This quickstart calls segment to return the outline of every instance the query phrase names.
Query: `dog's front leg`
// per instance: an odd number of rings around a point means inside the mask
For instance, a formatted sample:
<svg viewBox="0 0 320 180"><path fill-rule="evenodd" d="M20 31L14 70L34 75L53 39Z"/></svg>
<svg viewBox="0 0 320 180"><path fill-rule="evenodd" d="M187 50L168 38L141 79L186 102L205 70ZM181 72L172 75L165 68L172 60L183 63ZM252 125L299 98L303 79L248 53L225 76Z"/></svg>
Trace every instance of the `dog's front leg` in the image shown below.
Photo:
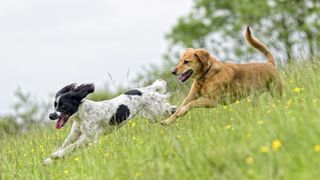
<svg viewBox="0 0 320 180"><path fill-rule="evenodd" d="M196 99L199 87L198 86L196 82L196 80L192 85L192 86L186 98L185 98L180 106L177 111L184 106L195 99Z"/></svg>
<svg viewBox="0 0 320 180"><path fill-rule="evenodd" d="M81 135L79 139L74 143L69 145L62 149L57 151L54 153L53 153L51 157L55 159L61 158L67 154L68 154L75 150L74 149L79 147L84 146L89 142L89 140L85 135Z"/></svg>
<svg viewBox="0 0 320 180"><path fill-rule="evenodd" d="M189 96L184 100L182 104L168 119L161 121L160 120L161 125L169 125L175 122L178 117L179 117L179 112L182 111L180 110L184 108L184 106L194 99L194 96L191 95Z"/></svg>
<svg viewBox="0 0 320 180"><path fill-rule="evenodd" d="M54 159L58 159L63 157L67 154L71 153L74 149L83 146L85 146L90 140L87 136L83 135L81 135L77 141L72 144L69 145L64 148L58 150L51 155L49 159L48 157L45 161L44 159L44 164L51 164Z"/></svg>
<svg viewBox="0 0 320 180"><path fill-rule="evenodd" d="M207 98L200 98L196 100L190 102L179 110L179 112L177 112L178 116L179 117L183 116L189 111L193 108L198 108L202 107L207 108L216 107L217 104L216 103L213 99Z"/></svg>
<svg viewBox="0 0 320 180"><path fill-rule="evenodd" d="M69 145L73 143L78 140L81 134L80 125L78 122L74 122L70 131L70 133L60 148L58 148L58 150L53 153L52 156L55 154L56 155L57 155L64 151L64 148ZM52 158L50 157L44 160L44 164L50 164L52 162Z"/></svg>
<svg viewBox="0 0 320 180"><path fill-rule="evenodd" d="M68 136L65 140L61 147L58 149L62 149L64 148L70 144L71 144L77 140L80 136L81 134L80 125L79 123L75 121L72 126L71 131L70 129L70 134Z"/></svg>
<svg viewBox="0 0 320 180"><path fill-rule="evenodd" d="M169 125L175 122L178 117L178 113L181 109L182 108L187 104L192 101L197 97L198 90L199 88L196 82L194 80L194 83L193 83L190 91L188 95L184 100L180 106L175 112L175 113L171 115L168 119L161 121L159 122L163 125Z"/></svg>

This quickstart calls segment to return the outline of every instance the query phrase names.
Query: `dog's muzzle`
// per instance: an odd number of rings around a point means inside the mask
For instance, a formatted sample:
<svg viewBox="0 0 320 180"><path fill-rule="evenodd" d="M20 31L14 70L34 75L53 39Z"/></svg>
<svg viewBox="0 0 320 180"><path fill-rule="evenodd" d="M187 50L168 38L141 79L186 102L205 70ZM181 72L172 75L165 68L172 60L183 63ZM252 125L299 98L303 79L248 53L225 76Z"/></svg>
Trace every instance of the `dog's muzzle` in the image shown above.
<svg viewBox="0 0 320 180"><path fill-rule="evenodd" d="M54 120L58 119L60 115L56 112L52 112L54 113L49 114L49 118L50 120Z"/></svg>

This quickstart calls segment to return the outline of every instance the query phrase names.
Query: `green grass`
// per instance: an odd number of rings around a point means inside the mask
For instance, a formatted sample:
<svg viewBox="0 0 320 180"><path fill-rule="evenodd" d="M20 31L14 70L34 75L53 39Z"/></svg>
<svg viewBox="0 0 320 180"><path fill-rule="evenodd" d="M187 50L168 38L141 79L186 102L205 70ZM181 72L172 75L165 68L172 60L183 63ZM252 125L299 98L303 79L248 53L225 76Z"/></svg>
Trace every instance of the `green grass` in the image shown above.
<svg viewBox="0 0 320 180"><path fill-rule="evenodd" d="M49 129L36 129L23 135L1 137L0 144L0 179L289 179L318 179L320 175L320 150L316 149L316 145L320 145L320 65L302 63L281 70L285 86L284 96L280 99L273 99L267 94L260 96L258 105L254 106L249 98L228 106L220 106L214 109L196 109L182 118L174 125L167 127L163 127L158 124L149 124L146 120L135 119L119 130L107 136L102 137L98 145L90 145L85 149L78 150L73 154L48 166L43 166L41 161L48 156L61 145L69 130L71 123L61 130ZM271 145L274 141L282 142L279 148Z"/></svg>

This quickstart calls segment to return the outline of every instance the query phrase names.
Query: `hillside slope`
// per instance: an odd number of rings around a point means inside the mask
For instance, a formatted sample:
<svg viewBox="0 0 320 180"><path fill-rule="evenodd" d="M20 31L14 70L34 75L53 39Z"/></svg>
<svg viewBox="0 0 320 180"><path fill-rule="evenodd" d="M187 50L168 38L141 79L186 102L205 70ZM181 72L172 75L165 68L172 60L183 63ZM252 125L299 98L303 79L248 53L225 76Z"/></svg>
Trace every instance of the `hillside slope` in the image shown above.
<svg viewBox="0 0 320 180"><path fill-rule="evenodd" d="M164 127L158 124L149 124L146 120L135 119L119 130L101 139L98 145L89 145L87 149L77 150L74 154L56 162L50 166L42 166L41 161L49 155L61 144L68 133L71 123L61 130L57 130L53 128L47 129L38 128L24 135L1 137L0 142L0 179L156 179L315 179L320 176L320 76L319 65L302 63L282 70L282 75L285 85L285 93L281 99L273 99L267 94L261 95L257 106L253 106L251 98L249 98L228 106L222 106L212 109L197 109L188 114L172 126ZM179 100L173 99L173 104L181 103L181 97Z"/></svg>

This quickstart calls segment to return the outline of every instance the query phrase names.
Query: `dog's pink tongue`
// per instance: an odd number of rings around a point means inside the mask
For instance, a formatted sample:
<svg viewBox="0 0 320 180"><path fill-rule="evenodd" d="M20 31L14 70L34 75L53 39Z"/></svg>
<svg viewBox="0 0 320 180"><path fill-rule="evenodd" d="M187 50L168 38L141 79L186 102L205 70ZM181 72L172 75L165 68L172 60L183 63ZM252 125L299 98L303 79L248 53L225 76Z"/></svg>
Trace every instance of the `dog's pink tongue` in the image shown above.
<svg viewBox="0 0 320 180"><path fill-rule="evenodd" d="M59 118L56 124L56 128L59 129L63 126L64 122L64 118Z"/></svg>
<svg viewBox="0 0 320 180"><path fill-rule="evenodd" d="M184 75L183 73L179 78L179 79L181 82L185 81L186 77L185 73Z"/></svg>

